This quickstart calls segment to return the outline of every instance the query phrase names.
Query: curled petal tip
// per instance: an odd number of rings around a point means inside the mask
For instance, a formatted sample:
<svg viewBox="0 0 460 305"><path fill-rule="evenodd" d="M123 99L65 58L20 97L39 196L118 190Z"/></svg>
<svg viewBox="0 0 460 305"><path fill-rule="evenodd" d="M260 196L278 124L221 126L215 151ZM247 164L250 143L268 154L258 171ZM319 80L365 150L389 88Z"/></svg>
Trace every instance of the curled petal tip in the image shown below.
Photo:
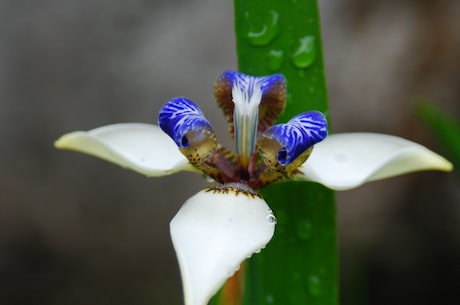
<svg viewBox="0 0 460 305"><path fill-rule="evenodd" d="M394 136L371 133L345 133L330 135L322 142L317 144L308 161L304 163L300 169L304 173L298 177L317 182L336 190L345 190L357 187L367 182L391 177L417 171L431 170L452 171L452 165L448 160L423 146L408 140Z"/></svg>
<svg viewBox="0 0 460 305"><path fill-rule="evenodd" d="M125 123L104 126L88 131L78 131L66 134L60 137L54 144L56 148L72 150L91 155L130 169L148 176L160 176L167 175L182 170L193 170L193 168L169 138L158 126L138 123Z"/></svg>
<svg viewBox="0 0 460 305"><path fill-rule="evenodd" d="M185 303L187 305L205 305L221 286L239 267L245 259L265 246L273 236L275 223L273 214L263 199L250 190L238 187L237 183L204 190L187 200L170 223L171 236L179 263L183 283Z"/></svg>

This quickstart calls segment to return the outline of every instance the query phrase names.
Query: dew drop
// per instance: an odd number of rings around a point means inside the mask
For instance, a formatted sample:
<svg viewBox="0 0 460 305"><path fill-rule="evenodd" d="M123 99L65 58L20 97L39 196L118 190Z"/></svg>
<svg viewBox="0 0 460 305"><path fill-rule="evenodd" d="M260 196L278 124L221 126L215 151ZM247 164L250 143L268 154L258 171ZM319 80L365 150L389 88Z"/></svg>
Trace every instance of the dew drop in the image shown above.
<svg viewBox="0 0 460 305"><path fill-rule="evenodd" d="M248 41L252 44L256 46L263 46L268 44L278 35L279 31L279 27L278 23L279 15L276 11L270 11L269 16L267 16L262 24L256 25L251 28L247 35ZM248 12L244 15L247 19L251 19Z"/></svg>
<svg viewBox="0 0 460 305"><path fill-rule="evenodd" d="M240 265L237 266L232 268L231 268L227 270L227 276L230 277L234 275L240 268Z"/></svg>
<svg viewBox="0 0 460 305"><path fill-rule="evenodd" d="M301 219L303 220L298 220L296 223L297 234L300 239L303 240L307 240L311 238L312 236L312 225L310 221L305 219Z"/></svg>
<svg viewBox="0 0 460 305"><path fill-rule="evenodd" d="M308 278L308 283L309 291L313 296L318 297L322 292L321 283L319 277L313 275Z"/></svg>
<svg viewBox="0 0 460 305"><path fill-rule="evenodd" d="M345 151L337 151L336 153L332 155L332 160L335 165L339 165L344 166L348 165L350 161L349 154Z"/></svg>
<svg viewBox="0 0 460 305"><path fill-rule="evenodd" d="M266 295L265 299L267 304L274 304L274 299L273 295L269 294L267 295Z"/></svg>
<svg viewBox="0 0 460 305"><path fill-rule="evenodd" d="M296 282L297 281L301 279L301 275L299 271L295 271L293 274L293 278Z"/></svg>
<svg viewBox="0 0 460 305"><path fill-rule="evenodd" d="M274 71L279 70L280 67L282 66L284 58L283 57L283 51L281 50L272 50L268 53L267 58L267 65L270 70Z"/></svg>
<svg viewBox="0 0 460 305"><path fill-rule="evenodd" d="M211 177L206 175L205 178L206 182L210 183L214 183L216 181Z"/></svg>
<svg viewBox="0 0 460 305"><path fill-rule="evenodd" d="M292 61L295 66L299 68L306 68L312 64L316 57L316 52L317 54L315 43L315 36L308 35L301 38L298 42L298 46L292 55Z"/></svg>
<svg viewBox="0 0 460 305"><path fill-rule="evenodd" d="M269 224L274 225L278 224L277 223L277 220L275 216L271 213L269 214L268 214L266 218Z"/></svg>

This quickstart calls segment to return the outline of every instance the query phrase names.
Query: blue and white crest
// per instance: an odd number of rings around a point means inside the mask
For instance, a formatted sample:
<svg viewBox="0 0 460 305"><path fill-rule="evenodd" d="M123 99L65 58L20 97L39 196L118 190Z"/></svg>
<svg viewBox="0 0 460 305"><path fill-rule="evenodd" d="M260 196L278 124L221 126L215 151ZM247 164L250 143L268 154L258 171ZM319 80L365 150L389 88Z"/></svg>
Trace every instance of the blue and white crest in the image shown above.
<svg viewBox="0 0 460 305"><path fill-rule="evenodd" d="M200 108L190 100L184 97L178 97L168 101L160 110L159 115L158 122L162 130L172 138L178 147L183 148L187 148L189 143L188 142L187 133L195 131L207 130L213 132L211 124L204 116Z"/></svg>

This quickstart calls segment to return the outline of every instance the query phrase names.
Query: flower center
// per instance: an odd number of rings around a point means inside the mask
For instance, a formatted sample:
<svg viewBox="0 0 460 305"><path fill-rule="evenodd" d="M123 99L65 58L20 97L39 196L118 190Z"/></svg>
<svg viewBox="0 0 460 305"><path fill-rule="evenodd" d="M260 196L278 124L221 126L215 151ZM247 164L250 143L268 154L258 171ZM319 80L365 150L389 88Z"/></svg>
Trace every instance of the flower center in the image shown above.
<svg viewBox="0 0 460 305"><path fill-rule="evenodd" d="M218 79L215 86L215 96L226 117L235 140L236 154L218 144L212 127L196 104L182 96L167 102L159 112L159 125L176 143L182 153L195 168L222 184L235 183L242 183L255 190L275 181L291 177L299 172L298 167L309 157L313 145L327 136L327 122L324 116L316 111L306 112L298 115L285 124L273 125L283 110L286 100L285 78L279 74L261 77L251 76L232 71L226 71Z"/></svg>

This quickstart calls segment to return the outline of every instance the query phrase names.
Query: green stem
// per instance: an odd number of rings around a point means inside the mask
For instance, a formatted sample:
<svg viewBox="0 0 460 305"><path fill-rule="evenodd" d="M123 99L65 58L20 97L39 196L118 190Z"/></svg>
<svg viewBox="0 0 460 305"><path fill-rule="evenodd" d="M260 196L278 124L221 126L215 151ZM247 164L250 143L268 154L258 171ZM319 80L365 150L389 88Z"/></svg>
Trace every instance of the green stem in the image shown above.
<svg viewBox="0 0 460 305"><path fill-rule="evenodd" d="M279 219L274 238L264 251L253 256L247 263L246 272L244 303L250 305L268 304L316 304L333 305L338 304L338 284L335 205L333 192L317 184L302 182L289 182L273 185L263 190L263 196ZM285 121L302 111L318 110L328 115L326 88L323 63L318 12L316 0L293 0L289 1L269 0L235 0L235 23L239 71L254 75L262 75L281 73L286 76L288 87L288 101L286 109L280 120Z"/></svg>
<svg viewBox="0 0 460 305"><path fill-rule="evenodd" d="M245 285L245 263L242 263L239 270L231 277L227 280L216 298L217 302L215 303L218 305L242 305L244 291Z"/></svg>

